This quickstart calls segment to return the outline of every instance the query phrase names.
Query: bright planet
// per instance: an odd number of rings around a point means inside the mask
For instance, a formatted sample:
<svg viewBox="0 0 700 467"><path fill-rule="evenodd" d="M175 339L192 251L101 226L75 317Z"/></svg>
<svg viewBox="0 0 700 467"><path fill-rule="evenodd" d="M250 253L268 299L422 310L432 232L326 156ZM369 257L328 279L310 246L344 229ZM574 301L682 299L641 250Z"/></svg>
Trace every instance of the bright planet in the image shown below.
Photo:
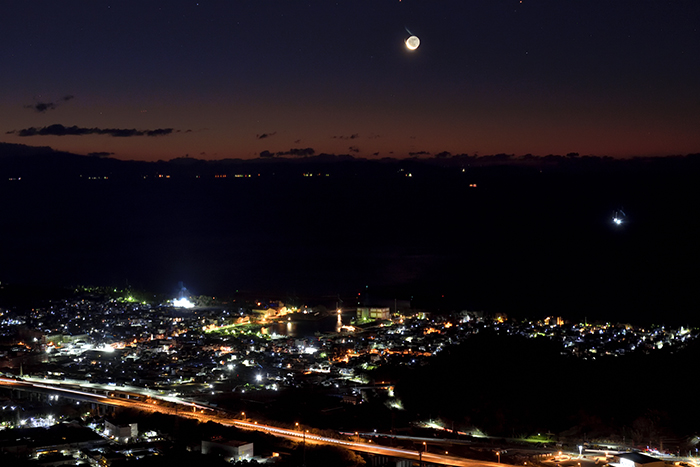
<svg viewBox="0 0 700 467"><path fill-rule="evenodd" d="M406 46L409 50L415 50L419 47L420 43L420 41L418 37L414 35L413 35L408 38L407 38L405 42Z"/></svg>

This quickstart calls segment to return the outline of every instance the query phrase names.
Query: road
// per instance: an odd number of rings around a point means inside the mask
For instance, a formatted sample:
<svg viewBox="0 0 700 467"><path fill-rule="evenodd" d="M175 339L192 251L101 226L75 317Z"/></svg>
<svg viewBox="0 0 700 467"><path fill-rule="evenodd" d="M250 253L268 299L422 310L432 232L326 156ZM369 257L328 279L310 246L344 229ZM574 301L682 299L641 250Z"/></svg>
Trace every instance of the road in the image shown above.
<svg viewBox="0 0 700 467"><path fill-rule="evenodd" d="M142 410L198 419L203 422L211 421L230 426L234 426L245 429L262 431L274 435L298 441L339 446L356 451L381 455L422 461L427 463L463 467L503 467L500 463L472 460L455 456L388 447L369 442L356 442L319 436L311 433L263 424L247 420L232 420L230 415L209 407L172 397L150 395L144 400L126 399L119 396L130 392L109 387L96 389L93 385L67 386L63 383L59 384L36 379L18 381L14 379L0 378L0 385L26 390L49 391L70 398L77 398L103 404L122 407L136 408ZM157 399L173 404L174 407L162 406ZM100 390L101 395L90 391Z"/></svg>
<svg viewBox="0 0 700 467"><path fill-rule="evenodd" d="M475 467L479 466L490 467L502 467L501 464L483 461L479 461L453 456L410 450L393 448L370 443L348 441L324 437L308 433L252 422L236 420L221 422L223 424L234 425L239 427L267 432L271 434L301 441L313 442L341 446L352 450L381 455L405 458L415 460L422 460L429 463L465 467Z"/></svg>
<svg viewBox="0 0 700 467"><path fill-rule="evenodd" d="M599 467L607 464L606 456L604 454L600 455L589 455L577 456L570 456L566 455L562 456L556 456L544 461L545 463L554 467Z"/></svg>

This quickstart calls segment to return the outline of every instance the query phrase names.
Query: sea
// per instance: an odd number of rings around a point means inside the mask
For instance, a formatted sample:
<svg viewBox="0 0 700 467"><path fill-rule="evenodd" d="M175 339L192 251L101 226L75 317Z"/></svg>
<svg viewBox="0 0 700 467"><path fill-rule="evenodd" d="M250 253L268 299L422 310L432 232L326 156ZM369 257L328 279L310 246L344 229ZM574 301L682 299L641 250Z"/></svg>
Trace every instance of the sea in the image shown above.
<svg viewBox="0 0 700 467"><path fill-rule="evenodd" d="M552 315L577 320L685 325L699 324L700 221L696 180L685 174L623 173L550 173L546 171L474 173L467 171L445 177L416 173L385 177L322 177L120 181L88 180L65 182L1 181L0 280L4 282L64 285L86 284L123 286L174 294L181 281L192 294L227 296L245 292L315 301L342 301L347 307L395 299L409 301L414 308L446 312L473 310L504 314L521 319L539 319ZM612 222L612 215L620 210L625 216L621 226Z"/></svg>

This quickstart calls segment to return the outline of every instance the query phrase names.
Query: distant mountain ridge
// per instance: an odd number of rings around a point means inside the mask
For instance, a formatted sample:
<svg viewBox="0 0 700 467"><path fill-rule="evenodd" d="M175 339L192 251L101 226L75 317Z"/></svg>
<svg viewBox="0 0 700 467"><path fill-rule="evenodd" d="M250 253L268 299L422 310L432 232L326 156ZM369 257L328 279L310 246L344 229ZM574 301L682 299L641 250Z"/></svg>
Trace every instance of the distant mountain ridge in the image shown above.
<svg viewBox="0 0 700 467"><path fill-rule="evenodd" d="M530 155L518 156L507 154L485 155L452 154L444 152L428 157L365 159L346 154L324 154L283 157L263 157L255 159L231 159L209 160L186 157L175 158L168 161L141 161L116 159L109 153L94 153L83 155L55 150L47 146L32 146L0 142L0 173L6 177L32 179L55 179L59 177L90 177L123 179L172 178L188 179L274 175L351 177L360 175L405 177L414 175L412 170L419 171L422 176L453 174L460 168L462 172L494 169L501 174L530 174L536 171L559 172L651 171L655 173L672 172L686 173L700 171L700 154L615 159L607 156L581 156L577 154L537 156Z"/></svg>

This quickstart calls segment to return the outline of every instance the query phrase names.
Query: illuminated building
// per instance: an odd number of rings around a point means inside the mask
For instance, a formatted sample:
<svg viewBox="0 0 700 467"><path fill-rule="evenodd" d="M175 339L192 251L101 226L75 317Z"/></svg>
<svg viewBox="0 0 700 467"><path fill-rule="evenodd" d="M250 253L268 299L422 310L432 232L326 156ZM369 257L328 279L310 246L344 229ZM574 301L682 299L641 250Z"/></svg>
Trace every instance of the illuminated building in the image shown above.
<svg viewBox="0 0 700 467"><path fill-rule="evenodd" d="M357 319L360 321L388 320L391 316L390 308L387 307L383 308L368 308L365 307L361 308L357 308Z"/></svg>

